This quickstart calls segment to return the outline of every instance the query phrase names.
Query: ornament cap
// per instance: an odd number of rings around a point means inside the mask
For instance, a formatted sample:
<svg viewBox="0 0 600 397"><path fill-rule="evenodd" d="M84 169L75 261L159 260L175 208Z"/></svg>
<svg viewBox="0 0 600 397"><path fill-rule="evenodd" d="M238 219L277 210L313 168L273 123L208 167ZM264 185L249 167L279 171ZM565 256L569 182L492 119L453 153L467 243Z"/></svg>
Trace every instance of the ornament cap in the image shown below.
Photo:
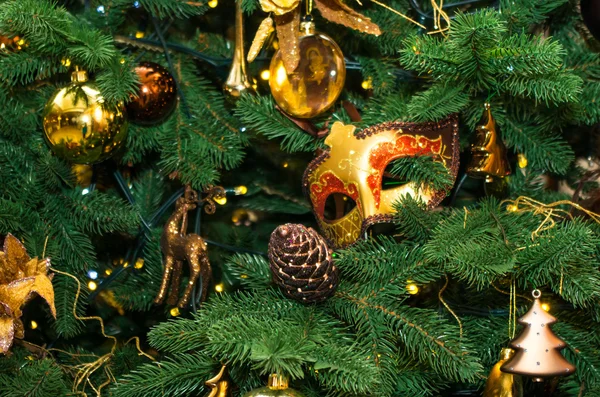
<svg viewBox="0 0 600 397"><path fill-rule="evenodd" d="M507 360L511 358L514 354L515 353L513 349L509 348L503 348L501 351L500 355L500 359L503 360Z"/></svg>
<svg viewBox="0 0 600 397"><path fill-rule="evenodd" d="M305 35L311 35L315 34L316 29L315 27L315 23L311 20L306 20L302 22L301 21L300 28L301 32Z"/></svg>
<svg viewBox="0 0 600 397"><path fill-rule="evenodd" d="M71 81L74 83L83 83L88 81L89 80L87 71L76 68L76 70L72 72L71 77Z"/></svg>
<svg viewBox="0 0 600 397"><path fill-rule="evenodd" d="M268 383L268 387L273 390L284 390L288 388L288 378L282 375L276 374L271 374L269 377Z"/></svg>

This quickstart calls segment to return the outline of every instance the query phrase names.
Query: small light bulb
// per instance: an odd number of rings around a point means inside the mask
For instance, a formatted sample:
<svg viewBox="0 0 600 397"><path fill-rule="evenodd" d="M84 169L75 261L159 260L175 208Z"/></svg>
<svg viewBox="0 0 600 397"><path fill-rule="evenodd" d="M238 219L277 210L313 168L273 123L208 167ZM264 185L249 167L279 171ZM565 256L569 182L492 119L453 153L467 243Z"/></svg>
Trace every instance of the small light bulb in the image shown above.
<svg viewBox="0 0 600 397"><path fill-rule="evenodd" d="M125 64L125 62L126 62L124 58L121 58L119 62L121 63L119 64Z"/></svg>
<svg viewBox="0 0 600 397"><path fill-rule="evenodd" d="M175 308L170 309L170 315L174 317L176 317L180 315L180 311L179 311L178 307L173 307Z"/></svg>
<svg viewBox="0 0 600 397"><path fill-rule="evenodd" d="M525 155L523 154L518 154L518 164L519 168L526 168L528 164L528 161Z"/></svg>
<svg viewBox="0 0 600 397"><path fill-rule="evenodd" d="M217 7L218 3L218 0L211 0L208 2L208 6L211 8L213 8Z"/></svg>
<svg viewBox="0 0 600 397"><path fill-rule="evenodd" d="M237 195L244 195L246 194L248 190L246 186L242 185L241 185L234 188L234 193Z"/></svg>
<svg viewBox="0 0 600 397"><path fill-rule="evenodd" d="M88 277L93 280L97 279L98 277L98 272L95 270L89 270L88 273Z"/></svg>
<svg viewBox="0 0 600 397"><path fill-rule="evenodd" d="M89 281L91 282L88 282L88 286L89 290L93 291L97 289L97 283L93 281Z"/></svg>
<svg viewBox="0 0 600 397"><path fill-rule="evenodd" d="M507 211L512 212L516 212L517 210L517 206L512 204L507 206Z"/></svg>
<svg viewBox="0 0 600 397"><path fill-rule="evenodd" d="M362 82L361 87L366 90L374 88L373 87L373 82L372 77L368 77L367 79Z"/></svg>
<svg viewBox="0 0 600 397"><path fill-rule="evenodd" d="M38 323L36 321L32 320L30 323L30 328L33 329L37 329L38 327Z"/></svg>
<svg viewBox="0 0 600 397"><path fill-rule="evenodd" d="M223 283L218 283L220 284L215 285L215 291L220 293L224 291L224 287Z"/></svg>
<svg viewBox="0 0 600 397"><path fill-rule="evenodd" d="M270 71L267 69L266 69L262 71L260 75L261 79L265 80L269 80L270 76Z"/></svg>
<svg viewBox="0 0 600 397"><path fill-rule="evenodd" d="M142 258L138 258L135 263L134 268L137 269L141 269L144 265L144 259Z"/></svg>
<svg viewBox="0 0 600 397"><path fill-rule="evenodd" d="M106 275L108 276L112 274L112 269L106 269L105 272Z"/></svg>
<svg viewBox="0 0 600 397"><path fill-rule="evenodd" d="M542 309L547 312L550 310L550 306L548 304L544 303L542 304L541 305Z"/></svg>
<svg viewBox="0 0 600 397"><path fill-rule="evenodd" d="M282 165L283 168L287 168L289 167L289 163L288 162L284 162Z"/></svg>
<svg viewBox="0 0 600 397"><path fill-rule="evenodd" d="M227 203L227 199L226 196L222 196L224 197L218 197L214 198L214 200L217 204L221 205L225 205Z"/></svg>
<svg viewBox="0 0 600 397"><path fill-rule="evenodd" d="M146 34L142 31L138 31L135 33L135 37L139 39L143 38L145 35Z"/></svg>
<svg viewBox="0 0 600 397"><path fill-rule="evenodd" d="M416 295L419 291L419 286L413 283L409 283L406 287L408 293L412 295Z"/></svg>
<svg viewBox="0 0 600 397"><path fill-rule="evenodd" d="M248 277L248 275L244 274L242 274L241 273L240 278L245 279L249 278Z"/></svg>
<svg viewBox="0 0 600 397"><path fill-rule="evenodd" d="M127 261L126 260L123 264L123 267L126 268L129 266L129 262Z"/></svg>

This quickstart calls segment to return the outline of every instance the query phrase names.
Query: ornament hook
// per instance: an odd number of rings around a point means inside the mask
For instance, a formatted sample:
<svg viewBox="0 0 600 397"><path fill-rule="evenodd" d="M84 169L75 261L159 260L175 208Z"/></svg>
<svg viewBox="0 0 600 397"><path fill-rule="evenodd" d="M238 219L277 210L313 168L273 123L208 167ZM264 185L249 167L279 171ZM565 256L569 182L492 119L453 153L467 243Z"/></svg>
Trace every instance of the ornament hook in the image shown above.
<svg viewBox="0 0 600 397"><path fill-rule="evenodd" d="M539 289L535 289L532 291L532 295L535 299L539 299L541 296L541 291Z"/></svg>

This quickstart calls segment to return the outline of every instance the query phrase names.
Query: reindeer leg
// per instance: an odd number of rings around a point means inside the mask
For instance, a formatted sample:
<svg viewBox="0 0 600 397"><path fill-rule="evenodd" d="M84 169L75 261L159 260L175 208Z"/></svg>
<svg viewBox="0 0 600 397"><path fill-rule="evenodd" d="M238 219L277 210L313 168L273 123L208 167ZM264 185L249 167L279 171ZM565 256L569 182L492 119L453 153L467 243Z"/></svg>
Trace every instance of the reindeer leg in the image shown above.
<svg viewBox="0 0 600 397"><path fill-rule="evenodd" d="M175 260L172 273L170 291L167 300L167 304L172 306L176 305L179 298L179 292L181 281L182 265L182 261Z"/></svg>
<svg viewBox="0 0 600 397"><path fill-rule="evenodd" d="M205 251L201 256L200 260L201 262L202 287L201 303L205 301L207 297L210 283L212 279L212 269L208 259L208 256Z"/></svg>
<svg viewBox="0 0 600 397"><path fill-rule="evenodd" d="M174 258L171 256L166 256L165 261L165 266L162 279L160 288L158 293L154 301L155 304L162 304L166 296L168 286L171 276L173 270Z"/></svg>
<svg viewBox="0 0 600 397"><path fill-rule="evenodd" d="M180 308L184 308L188 304L192 294L194 286L196 283L200 275L201 265L199 258L205 251L204 242L198 235L191 234L187 236L186 247L186 255L190 268L190 275L188 285L187 285L183 296L178 305Z"/></svg>

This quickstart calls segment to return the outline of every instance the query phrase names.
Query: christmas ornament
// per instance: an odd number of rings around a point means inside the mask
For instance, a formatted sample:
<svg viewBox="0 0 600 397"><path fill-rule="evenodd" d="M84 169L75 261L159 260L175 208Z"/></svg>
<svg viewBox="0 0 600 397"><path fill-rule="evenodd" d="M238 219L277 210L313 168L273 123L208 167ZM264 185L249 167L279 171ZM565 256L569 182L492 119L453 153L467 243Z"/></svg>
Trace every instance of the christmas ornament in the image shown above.
<svg viewBox="0 0 600 397"><path fill-rule="evenodd" d="M24 327L20 318L22 314L21 308L37 294L46 301L53 316L56 317L56 311L54 303L54 293L51 281L52 274L48 275L48 269L50 265L49 259L39 260L35 258L31 259L20 241L9 233L4 240L3 251L0 251L0 353L7 353L15 338L23 339L24 335Z"/></svg>
<svg viewBox="0 0 600 397"><path fill-rule="evenodd" d="M324 144L330 147L310 163L304 175L303 184L305 193L310 200L320 228L328 244L334 248L343 247L353 243L373 225L384 222L393 222L393 204L403 196L409 194L426 202L430 208L436 206L447 194L446 190L435 191L410 181L392 187L382 186L386 167L394 160L402 157L426 155L433 156L435 161L441 162L455 179L458 168L459 154L457 119L455 115L436 123L413 123L391 122L379 124L365 129L354 135L356 127L335 122ZM329 202L333 204L334 209L331 214L326 213L326 206Z"/></svg>
<svg viewBox="0 0 600 397"><path fill-rule="evenodd" d="M332 261L331 252L323 238L314 230L297 224L285 224L274 230L270 238L268 252L271 271L274 280L279 286L285 295L291 298L302 302L311 303L323 301L334 292L338 282L338 271Z"/></svg>
<svg viewBox="0 0 600 397"><path fill-rule="evenodd" d="M483 397L523 397L523 390L522 381L520 376L504 373L499 368L508 360L513 357L514 351L509 348L503 348L500 355L500 359L492 368L488 376L483 394Z"/></svg>
<svg viewBox="0 0 600 397"><path fill-rule="evenodd" d="M503 372L533 377L533 382L541 382L546 377L570 375L575 371L575 367L566 360L559 352L566 347L565 342L558 338L552 331L550 326L556 322L556 318L545 311L541 306L539 299L542 293L538 290L534 290L532 294L534 298L533 304L529 311L517 321L525 327L521 334L509 344L516 350L515 355L500 367Z"/></svg>
<svg viewBox="0 0 600 397"><path fill-rule="evenodd" d="M158 64L153 62L142 62L134 69L140 80L140 87L137 98L132 97L131 101L126 104L127 114L130 121L142 125L151 125L159 123L167 118L174 110L177 104L177 90L175 81L169 70Z"/></svg>
<svg viewBox="0 0 600 397"><path fill-rule="evenodd" d="M85 164L101 162L112 156L121 146L125 141L127 133L127 123L124 109L122 105L112 106L107 105L100 93L92 83L88 82L87 72L78 70L72 73L71 85L57 90L45 107L43 114L43 124L46 140L55 154L65 160L79 164Z"/></svg>
<svg viewBox="0 0 600 397"><path fill-rule="evenodd" d="M260 0L261 7L264 12L273 13L281 55L286 70L290 73L296 70L300 60L298 30L300 19L300 0ZM318 9L325 18L333 22L370 34L377 35L381 34L380 28L367 17L355 11L338 0L315 0ZM255 37L262 37L265 28L262 24L270 23L264 20ZM311 14L313 6L313 0L307 0L307 15ZM254 39L257 46L254 50L258 53L264 41Z"/></svg>
<svg viewBox="0 0 600 397"><path fill-rule="evenodd" d="M245 394L244 397L304 397L303 394L289 387L287 378L276 374L271 374L269 377L268 386L262 388L256 389Z"/></svg>
<svg viewBox="0 0 600 397"><path fill-rule="evenodd" d="M17 51L22 49L26 44L25 40L18 36L11 37L2 35L0 35L0 50L11 51Z"/></svg>
<svg viewBox="0 0 600 397"><path fill-rule="evenodd" d="M253 62L256 57L259 53L263 46L265 42L274 29L273 26L273 19L269 16L262 21L258 28L248 53L247 59L249 63Z"/></svg>
<svg viewBox="0 0 600 397"><path fill-rule="evenodd" d="M161 249L165 257L165 267L159 292L154 302L161 305L167 294L170 281L170 291L167 301L168 305L177 305L181 308L186 307L191 297L194 286L197 282L199 277L202 277L202 290L201 301L205 301L208 291L208 287L212 277L212 269L208 257L204 240L196 234L186 234L188 217L187 213L197 207L198 201L198 194L187 185L184 195L177 200L175 211L167 221L164 227L161 239ZM182 263L185 259L188 263L190 268L190 278L182 297L177 304L182 267Z"/></svg>
<svg viewBox="0 0 600 397"><path fill-rule="evenodd" d="M582 18L586 26L590 32L596 40L600 40L600 0L581 0L580 5L581 12Z"/></svg>
<svg viewBox="0 0 600 397"><path fill-rule="evenodd" d="M269 83L272 95L281 109L292 116L300 118L309 118L319 115L331 107L339 96L344 86L346 73L344 57L341 50L333 40L325 35L316 33L313 22L302 22L303 33L299 39L299 64L295 70L286 69L281 50L276 51L270 65L270 76Z"/></svg>
<svg viewBox="0 0 600 397"><path fill-rule="evenodd" d="M246 59L244 53L244 37L243 14L241 2L236 2L235 21L235 38L234 55L227 80L224 84L223 89L226 96L230 101L234 101L240 98L241 95L245 93L255 93L250 80L246 72Z"/></svg>
<svg viewBox="0 0 600 397"><path fill-rule="evenodd" d="M209 393L206 397L232 397L231 383L226 374L226 367L227 366L223 365L219 373L214 377L206 381L205 384L207 386L211 389Z"/></svg>
<svg viewBox="0 0 600 397"><path fill-rule="evenodd" d="M491 112L491 108L489 103L484 103L485 112L477 127L475 140L471 145L471 150L472 158L466 172L470 176L476 178L485 178L489 176L501 178L511 174L511 169L507 158L506 149L499 135L499 132Z"/></svg>

